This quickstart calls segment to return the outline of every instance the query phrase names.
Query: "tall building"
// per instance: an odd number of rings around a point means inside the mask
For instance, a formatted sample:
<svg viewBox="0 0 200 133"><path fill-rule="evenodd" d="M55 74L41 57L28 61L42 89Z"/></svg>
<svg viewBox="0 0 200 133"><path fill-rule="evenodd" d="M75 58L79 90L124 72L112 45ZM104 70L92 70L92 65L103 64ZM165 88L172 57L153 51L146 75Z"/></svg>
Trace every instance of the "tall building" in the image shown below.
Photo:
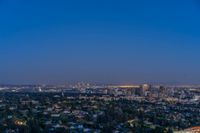
<svg viewBox="0 0 200 133"><path fill-rule="evenodd" d="M40 87L39 86L38 92L42 92L42 88Z"/></svg>
<svg viewBox="0 0 200 133"><path fill-rule="evenodd" d="M147 94L151 87L152 86L148 84L144 84L142 85L138 88L135 90L135 94L141 96L147 96Z"/></svg>
<svg viewBox="0 0 200 133"><path fill-rule="evenodd" d="M143 83L142 88L144 91L148 91L151 87L152 86L148 84L144 84Z"/></svg>

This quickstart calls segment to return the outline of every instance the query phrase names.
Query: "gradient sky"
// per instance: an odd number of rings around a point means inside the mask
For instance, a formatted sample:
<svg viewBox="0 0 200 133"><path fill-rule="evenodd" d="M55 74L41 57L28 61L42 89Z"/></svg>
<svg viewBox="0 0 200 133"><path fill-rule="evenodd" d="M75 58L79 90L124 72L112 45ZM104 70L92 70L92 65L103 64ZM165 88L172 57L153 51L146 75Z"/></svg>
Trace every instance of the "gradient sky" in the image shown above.
<svg viewBox="0 0 200 133"><path fill-rule="evenodd" d="M186 83L200 83L200 3L196 0L98 0L0 0L0 83L22 84L39 83L60 84L79 81L109 83L127 83L158 82L171 83L175 82Z"/></svg>

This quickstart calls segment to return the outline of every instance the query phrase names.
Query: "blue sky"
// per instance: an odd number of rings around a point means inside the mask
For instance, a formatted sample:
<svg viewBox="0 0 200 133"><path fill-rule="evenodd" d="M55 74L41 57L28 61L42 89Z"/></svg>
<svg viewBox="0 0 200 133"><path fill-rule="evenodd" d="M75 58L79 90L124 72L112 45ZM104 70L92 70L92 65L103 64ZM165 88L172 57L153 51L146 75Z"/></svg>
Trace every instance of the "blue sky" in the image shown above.
<svg viewBox="0 0 200 133"><path fill-rule="evenodd" d="M165 1L157 0L123 0L75 0L71 1L65 0L4 0L0 0L0 83L24 84L35 83L64 84L62 83L81 81L107 83L131 83L154 82L160 82L169 83L173 82L186 83L200 83L200 51L200 3L196 0L169 0Z"/></svg>

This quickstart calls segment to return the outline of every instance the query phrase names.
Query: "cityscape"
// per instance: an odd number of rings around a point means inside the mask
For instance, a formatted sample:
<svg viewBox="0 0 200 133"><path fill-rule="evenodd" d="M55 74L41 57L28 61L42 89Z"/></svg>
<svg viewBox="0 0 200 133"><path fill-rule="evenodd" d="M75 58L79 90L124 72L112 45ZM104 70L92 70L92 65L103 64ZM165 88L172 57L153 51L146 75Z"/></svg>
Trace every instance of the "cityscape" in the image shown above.
<svg viewBox="0 0 200 133"><path fill-rule="evenodd" d="M94 85L82 82L74 85L64 85L60 86L46 85L1 85L0 90L0 132L5 133L63 133L67 132L74 133L103 133L101 132L110 133L174 133L198 133L200 129L199 124L200 126L200 86L192 86L188 85L176 86L166 86L145 84L139 85Z"/></svg>
<svg viewBox="0 0 200 133"><path fill-rule="evenodd" d="M200 11L200 0L0 0L0 133L200 133Z"/></svg>

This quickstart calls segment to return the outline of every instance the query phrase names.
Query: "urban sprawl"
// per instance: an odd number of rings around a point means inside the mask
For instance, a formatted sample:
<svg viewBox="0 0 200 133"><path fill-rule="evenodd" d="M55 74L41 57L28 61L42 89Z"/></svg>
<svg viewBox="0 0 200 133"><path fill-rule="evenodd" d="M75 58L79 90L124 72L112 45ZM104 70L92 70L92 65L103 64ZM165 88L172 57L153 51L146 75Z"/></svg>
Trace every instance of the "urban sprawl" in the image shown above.
<svg viewBox="0 0 200 133"><path fill-rule="evenodd" d="M196 132L200 131L198 126L200 126L200 86L165 86L144 84L142 85L92 85L85 83L80 83L73 85L54 86L52 85L0 85L0 133L169 133L178 132L176 133Z"/></svg>

